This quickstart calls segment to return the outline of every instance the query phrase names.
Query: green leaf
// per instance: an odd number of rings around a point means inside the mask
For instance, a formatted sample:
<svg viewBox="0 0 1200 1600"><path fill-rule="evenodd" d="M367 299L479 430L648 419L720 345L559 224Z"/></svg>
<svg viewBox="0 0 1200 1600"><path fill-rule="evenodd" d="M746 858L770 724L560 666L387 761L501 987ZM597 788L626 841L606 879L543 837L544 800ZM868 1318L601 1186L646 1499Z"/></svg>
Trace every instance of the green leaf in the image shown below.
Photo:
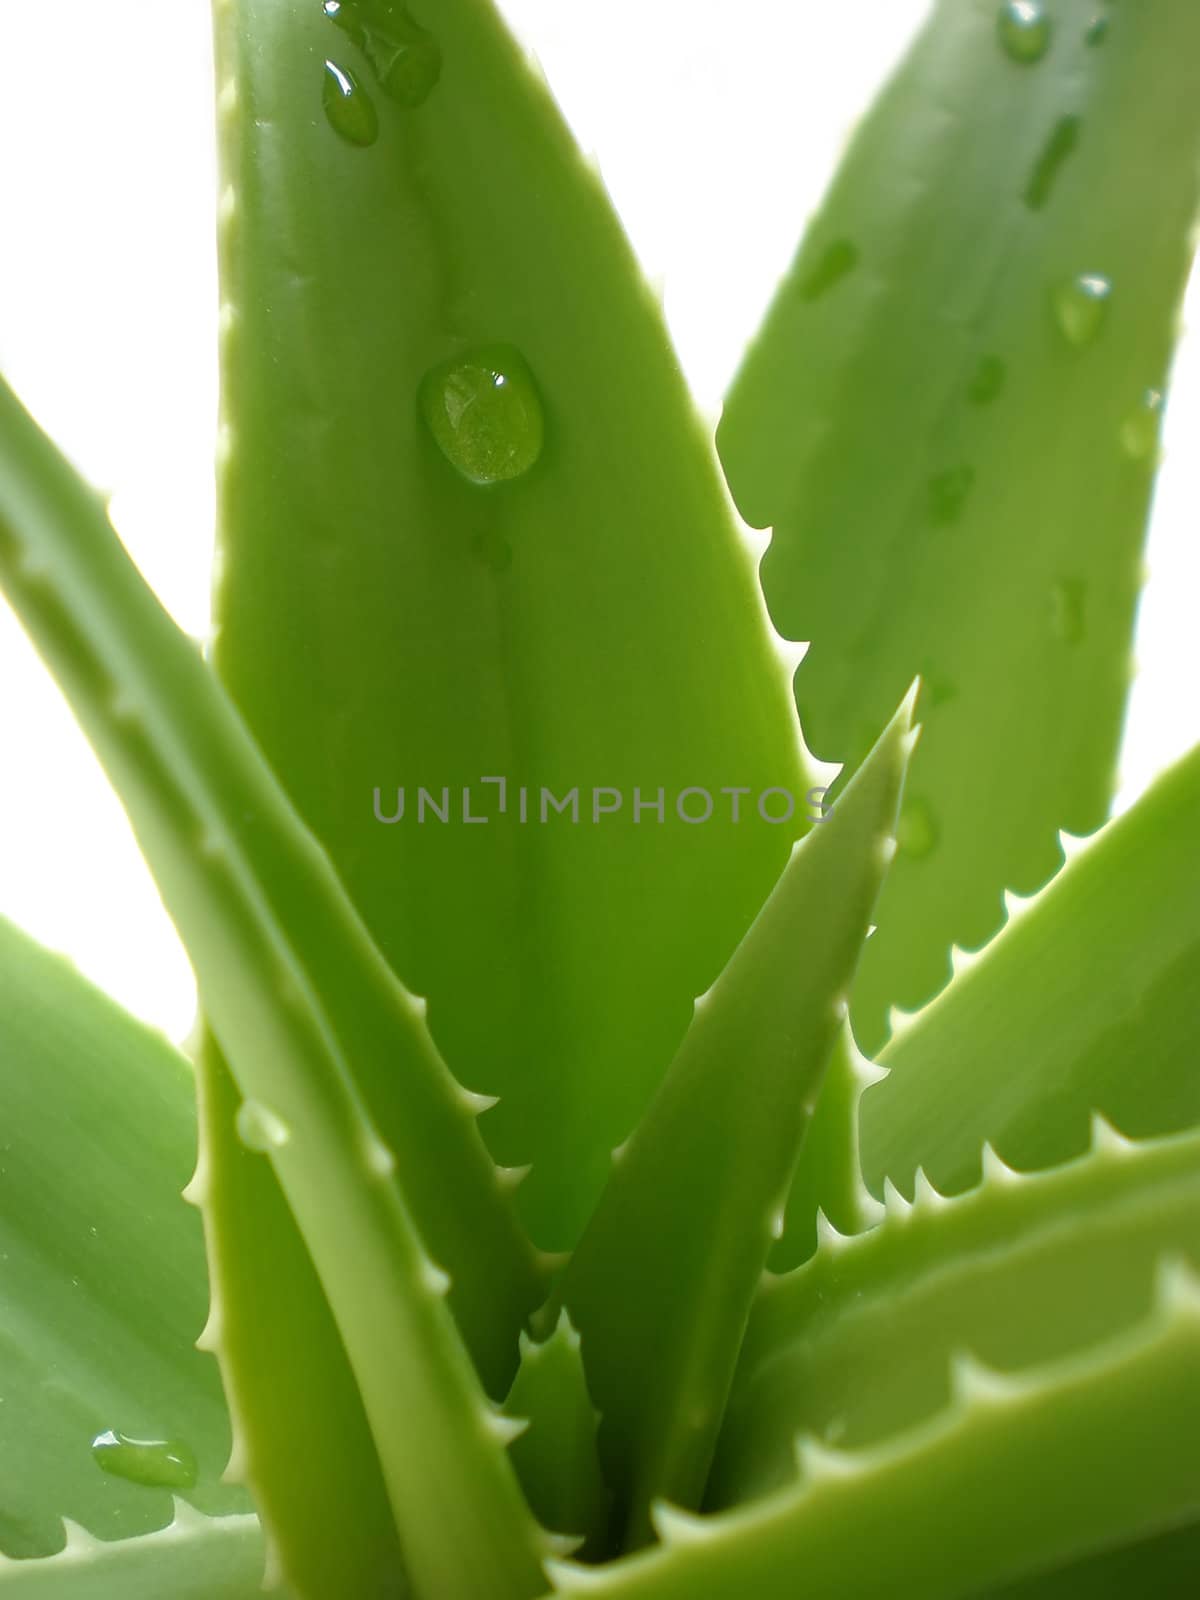
<svg viewBox="0 0 1200 1600"><path fill-rule="evenodd" d="M188 1498L210 1512L245 1509L245 1495L218 1482L229 1453L229 1424L214 1363L194 1348L206 1314L206 1277L198 1220L179 1196L196 1160L193 1085L187 1062L160 1037L137 1023L84 981L74 969L0 919L0 1318L0 1549L16 1557L45 1556L61 1545L63 1516L108 1539L161 1527L172 1515L170 1493L100 1471L91 1441L111 1429L139 1439L181 1440L196 1461L197 1478Z"/></svg>
<svg viewBox="0 0 1200 1600"><path fill-rule="evenodd" d="M501 1100L483 1126L497 1161L533 1169L517 1198L540 1244L558 1250L574 1244L607 1175L609 1149L629 1134L686 1029L692 997L712 983L777 877L806 810L794 717L710 442L694 417L656 302L644 285L597 176L579 156L547 91L484 0L398 6L343 4L340 30L313 0L230 0L218 32L222 148L223 424L218 669L305 818L329 851L383 951L411 989L427 997L432 1034L461 1082ZM532 383L545 427L540 458L523 475L485 486L467 480L436 443L438 393L498 394L481 376L486 360L501 363L523 414ZM365 149L339 135L321 109L326 59L353 75L378 109L378 140ZM380 88L377 69L402 47L441 72L417 107ZM792 794L793 822L765 823L756 802L772 786ZM713 819L693 826L675 808L689 787L713 796ZM579 823L553 811L542 793L579 796ZM448 821L418 811L419 786L449 805Z"/></svg>
<svg viewBox="0 0 1200 1600"><path fill-rule="evenodd" d="M477 1108L451 1077L428 1039L420 1009L387 969L352 910L328 861L296 817L210 671L156 603L115 538L100 505L5 389L0 386L0 581L61 684L114 783L196 968L204 1011L252 1109L245 1132L271 1159L326 1291L364 1398L413 1582L441 1594L489 1583L499 1600L523 1600L539 1591L545 1538L528 1512L467 1347L493 1379L515 1367L516 1329L540 1289L540 1275L473 1123Z"/></svg>
<svg viewBox="0 0 1200 1600"><path fill-rule="evenodd" d="M174 1521L160 1531L105 1544L92 1539L79 1528L69 1528L66 1548L57 1555L37 1560L7 1561L0 1557L0 1594L7 1600L165 1600L257 1600L262 1593L263 1543L257 1520L250 1514L209 1519L176 1501Z"/></svg>
<svg viewBox="0 0 1200 1600"><path fill-rule="evenodd" d="M1157 461L1158 400L1165 389L1196 216L1200 107L1190 67L1200 49L1200 8L1153 0L1113 10L1102 44L1090 42L1095 0L1060 0L1051 8L1049 49L1036 63L1011 59L997 35L998 0L940 0L917 43L859 132L732 390L718 438L735 496L749 522L775 530L761 575L773 618L786 637L813 641L795 679L805 736L819 756L857 766L883 716L918 670L926 684L919 715L926 727L909 786L900 846L852 1001L856 1036L869 1055L884 1041L887 1006L919 1004L945 981L949 946L977 947L998 927L1003 889L1031 892L1057 867L1056 829L1086 834L1105 820L1125 700L1144 524Z"/></svg>
<svg viewBox="0 0 1200 1600"><path fill-rule="evenodd" d="M560 1533L576 1536L590 1553L599 1553L610 1502L597 1451L597 1415L588 1391L578 1335L564 1311L550 1337L540 1343L522 1335L520 1366L505 1405L506 1414L525 1425L509 1449L529 1503L544 1526Z"/></svg>
<svg viewBox="0 0 1200 1600"><path fill-rule="evenodd" d="M955 1349L968 1349L990 1367L1009 1373L1042 1364L1125 1332L1146 1315L1153 1301L1155 1264L1170 1253L1200 1270L1200 1131L1144 1144L1127 1143L1097 1121L1091 1152L1072 1165L1020 1178L990 1154L982 1184L949 1202L922 1179L913 1207L892 1189L882 1224L853 1240L827 1232L815 1256L798 1271L770 1282L758 1300L745 1340L710 1487L711 1504L728 1505L776 1487L793 1476L793 1439L802 1431L852 1450L918 1425L947 1404L948 1369Z"/></svg>
<svg viewBox="0 0 1200 1600"><path fill-rule="evenodd" d="M796 1593L851 1594L858 1600L949 1600L1068 1561L1098 1545L1135 1539L1194 1516L1200 1504L1200 1461L1193 1444L1200 1421L1200 1283L1180 1266L1162 1268L1154 1309L1137 1329L1094 1349L1013 1377L989 1371L964 1353L952 1365L953 1400L943 1415L870 1449L841 1452L804 1439L798 1446L798 1481L749 1507L703 1519L663 1508L657 1521L664 1548L627 1559L601 1572L557 1563L552 1571L558 1593L616 1600L746 1600L790 1600Z"/></svg>
<svg viewBox="0 0 1200 1600"><path fill-rule="evenodd" d="M268 1532L271 1564L298 1600L398 1600L407 1593L401 1552L376 1450L346 1353L316 1272L269 1163L243 1145L235 1132L240 1095L212 1037L203 1031L197 1048L202 1158L189 1195L204 1211L214 1306L204 1340L218 1358L237 1433L232 1469L251 1488L261 1521Z"/></svg>
<svg viewBox="0 0 1200 1600"><path fill-rule="evenodd" d="M649 1533L648 1503L661 1494L684 1503L699 1503L747 1315L772 1242L827 1058L844 1014L844 1000L887 862L907 757L914 738L910 726L913 692L830 817L801 842L762 911L712 990L697 1002L694 1022L653 1104L617 1160L597 1211L561 1281L558 1294L581 1333L589 1386L601 1413L600 1444L607 1477L617 1488L613 1536L641 1543Z"/></svg>
<svg viewBox="0 0 1200 1600"><path fill-rule="evenodd" d="M1130 1595L1151 1594L1158 1600L1190 1600L1195 1593L1196 1575L1200 1568L1200 1524L1192 1524L1112 1551L1106 1551L1063 1569L989 1591L984 1600L1129 1600Z"/></svg>
<svg viewBox="0 0 1200 1600"><path fill-rule="evenodd" d="M880 1059L889 1075L863 1096L861 1126L864 1173L877 1194L885 1177L907 1189L918 1163L944 1193L967 1188L978 1176L981 1145L988 1140L1011 1165L1032 1169L1062 1161L1084 1149L1091 1112L1100 1111L1124 1133L1139 1138L1200 1124L1200 1015L1194 1002L1200 979L1200 860L1195 845L1200 803L1199 747L1157 781L1136 805L1079 852L1045 891L1025 906L1009 897L1010 922L981 958L965 967L948 989L914 1018L904 1020Z"/></svg>

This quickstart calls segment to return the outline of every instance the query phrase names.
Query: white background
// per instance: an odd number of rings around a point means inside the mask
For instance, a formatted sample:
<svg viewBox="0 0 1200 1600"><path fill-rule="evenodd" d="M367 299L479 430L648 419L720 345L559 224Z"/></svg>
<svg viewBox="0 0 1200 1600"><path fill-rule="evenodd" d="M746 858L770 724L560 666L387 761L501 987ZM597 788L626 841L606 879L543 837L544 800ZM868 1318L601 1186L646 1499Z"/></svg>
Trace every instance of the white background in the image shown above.
<svg viewBox="0 0 1200 1600"><path fill-rule="evenodd" d="M114 518L135 559L182 626L199 635L207 628L213 509L212 462L216 392L209 0L0 0L0 54L5 68L0 107L0 365L33 411L95 483L114 494ZM663 282L670 324L702 407L715 418L724 388L858 115L925 12L920 0L507 0L502 6L541 61L585 148L594 151L650 276ZM189 969L115 800L55 689L0 602L0 911L61 950L132 1009L179 1038L191 1024L194 996ZM1173 389L1137 651L1139 669L1122 767L1122 806L1164 765L1200 738L1200 647L1192 616L1200 602L1195 510L1200 503L1200 453L1186 446L1200 435L1200 340L1185 341Z"/></svg>

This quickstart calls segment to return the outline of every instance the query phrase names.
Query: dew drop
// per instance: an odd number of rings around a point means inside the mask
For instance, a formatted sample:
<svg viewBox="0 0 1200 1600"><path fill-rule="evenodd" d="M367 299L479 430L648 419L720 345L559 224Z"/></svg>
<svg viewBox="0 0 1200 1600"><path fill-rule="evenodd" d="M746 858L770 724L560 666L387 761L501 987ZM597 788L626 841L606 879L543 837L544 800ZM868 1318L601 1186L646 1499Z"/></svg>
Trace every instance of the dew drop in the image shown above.
<svg viewBox="0 0 1200 1600"><path fill-rule="evenodd" d="M801 281L800 290L801 298L807 302L816 301L837 286L857 268L860 260L860 250L850 239L839 239L829 245Z"/></svg>
<svg viewBox="0 0 1200 1600"><path fill-rule="evenodd" d="M898 821L896 838L898 849L912 859L923 859L931 853L938 842L939 832L935 818L927 802L922 799L915 798L905 804Z"/></svg>
<svg viewBox="0 0 1200 1600"><path fill-rule="evenodd" d="M1052 198L1055 185L1064 166L1078 146L1082 128L1082 118L1072 114L1060 118L1049 135L1032 169L1024 198L1030 210L1042 210Z"/></svg>
<svg viewBox="0 0 1200 1600"><path fill-rule="evenodd" d="M197 1464L192 1450L180 1440L133 1439L113 1429L94 1437L91 1445L92 1457L104 1472L134 1483L153 1488L186 1489L193 1488L197 1480Z"/></svg>
<svg viewBox="0 0 1200 1600"><path fill-rule="evenodd" d="M1045 56L1050 46L1053 28L1043 0L1005 0L998 17L998 34L1002 47L1011 60L1022 65L1035 64Z"/></svg>
<svg viewBox="0 0 1200 1600"><path fill-rule="evenodd" d="M239 1106L235 1121L237 1136L247 1149L260 1153L268 1153L281 1149L290 1141L290 1130L278 1115L260 1102L248 1098Z"/></svg>
<svg viewBox="0 0 1200 1600"><path fill-rule="evenodd" d="M380 86L388 97L405 108L415 109L424 103L440 78L442 66L441 50L435 36L417 22L401 0L324 0L324 13L362 49Z"/></svg>
<svg viewBox="0 0 1200 1600"><path fill-rule="evenodd" d="M1054 292L1053 303L1055 316L1061 331L1070 344L1082 348L1092 343L1100 332L1107 315L1112 289L1111 281L1102 275L1088 273L1079 275L1060 284Z"/></svg>
<svg viewBox="0 0 1200 1600"><path fill-rule="evenodd" d="M432 368L420 383L419 408L433 437L448 462L465 478L478 485L490 485L521 477L533 467L541 455L544 437L544 417L536 383L523 357L514 347L499 344L481 347Z"/></svg>
<svg viewBox="0 0 1200 1600"><path fill-rule="evenodd" d="M1160 390L1146 389L1138 407L1124 422L1121 429L1121 443L1126 454L1134 460L1143 461L1155 455L1158 447L1163 413L1163 396Z"/></svg>
<svg viewBox="0 0 1200 1600"><path fill-rule="evenodd" d="M975 469L968 465L961 465L934 475L929 481L928 488L929 513L935 523L942 525L949 525L961 519L976 477Z"/></svg>
<svg viewBox="0 0 1200 1600"><path fill-rule="evenodd" d="M990 405L1001 394L1007 379L1007 368L1005 363L996 355L984 355L980 360L968 385L967 396L971 403L980 406Z"/></svg>
<svg viewBox="0 0 1200 1600"><path fill-rule="evenodd" d="M1059 579L1053 586L1051 592L1051 622L1054 635L1062 643L1072 646L1079 644L1083 639L1086 631L1085 612L1086 586L1082 581L1075 579Z"/></svg>
<svg viewBox="0 0 1200 1600"><path fill-rule="evenodd" d="M323 99L324 110L331 126L346 142L359 147L368 147L376 141L379 129L378 116L374 104L353 73L331 60L326 60L324 66Z"/></svg>
<svg viewBox="0 0 1200 1600"><path fill-rule="evenodd" d="M1085 43L1090 47L1097 47L1103 44L1107 39L1109 30L1109 20L1105 17L1097 17L1090 24L1085 35Z"/></svg>

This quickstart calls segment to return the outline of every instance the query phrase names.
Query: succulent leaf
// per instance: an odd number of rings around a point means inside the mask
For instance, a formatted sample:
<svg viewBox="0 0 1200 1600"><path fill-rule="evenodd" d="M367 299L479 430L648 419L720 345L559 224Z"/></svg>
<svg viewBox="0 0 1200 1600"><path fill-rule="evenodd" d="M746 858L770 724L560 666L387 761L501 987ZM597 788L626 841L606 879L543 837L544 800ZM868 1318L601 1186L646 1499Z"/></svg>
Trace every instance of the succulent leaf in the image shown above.
<svg viewBox="0 0 1200 1600"><path fill-rule="evenodd" d="M172 1515L169 1488L103 1472L92 1454L92 1441L111 1431L145 1441L180 1441L195 1469L195 1484L183 1491L203 1510L219 1513L246 1509L246 1495L219 1482L229 1449L229 1422L214 1363L194 1347L205 1317L203 1252L197 1220L179 1196L195 1157L194 1089L187 1063L166 1041L126 1015L70 968L0 918L0 1478L0 1551L21 1558L48 1555L61 1546L63 1517L105 1540L160 1528Z"/></svg>
<svg viewBox="0 0 1200 1600"><path fill-rule="evenodd" d="M635 1545L649 1537L649 1504L662 1496L685 1506L699 1503L747 1315L776 1230L828 1055L843 1019L846 992L894 843L892 831L910 750L913 691L830 817L802 840L759 916L712 990L698 1001L694 1021L646 1117L615 1161L609 1184L556 1293L580 1331L589 1386L601 1413L601 1456L616 1493L613 1535Z"/></svg>
<svg viewBox="0 0 1200 1600"><path fill-rule="evenodd" d="M1017 33L1040 30L1037 60L1005 48L996 0L943 0L856 137L731 392L717 439L736 499L748 521L774 530L761 575L773 618L786 637L813 641L794 681L802 723L817 756L857 766L883 716L917 671L926 682L919 714L927 726L912 774L897 856L851 1003L857 1038L870 1055L884 1042L889 1005L915 1006L947 980L949 947L976 948L999 926L1002 890L1032 891L1056 869L1056 829L1089 834L1106 816L1126 694L1143 531L1157 460L1157 433L1198 205L1200 110L1188 66L1200 47L1200 10L1158 0L1112 10L1102 49L1091 38L1095 0L1009 6Z"/></svg>
<svg viewBox="0 0 1200 1600"><path fill-rule="evenodd" d="M482 1127L499 1163L533 1168L517 1199L540 1245L560 1251L574 1243L606 1178L608 1151L629 1134L687 1026L692 997L713 982L785 862L806 810L794 716L710 441L694 415L661 319L594 169L580 157L548 92L487 2L335 7L339 30L315 0L229 0L217 21L222 145L223 441L217 667L302 814L325 845L383 951L410 988L428 998L431 1031L460 1082L501 1099ZM417 106L380 93L379 29L407 38L412 24L436 42L440 71ZM320 103L326 57L353 73L378 106L378 138L362 149L330 127ZM485 408L506 394L518 409L516 454L487 466L485 445L505 440L503 414ZM755 801L773 787L792 796L792 822L765 822ZM538 459L521 466L530 407L537 410ZM495 422L453 429L447 405ZM420 788L451 809L445 822L421 805ZM557 815L545 795L580 806Z"/></svg>

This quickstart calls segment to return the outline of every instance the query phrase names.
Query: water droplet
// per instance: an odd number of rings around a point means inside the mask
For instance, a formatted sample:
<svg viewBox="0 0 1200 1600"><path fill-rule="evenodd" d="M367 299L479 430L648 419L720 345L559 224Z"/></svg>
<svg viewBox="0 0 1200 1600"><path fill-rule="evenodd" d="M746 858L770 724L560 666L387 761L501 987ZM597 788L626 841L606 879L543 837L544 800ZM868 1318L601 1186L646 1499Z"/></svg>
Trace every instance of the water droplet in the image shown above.
<svg viewBox="0 0 1200 1600"><path fill-rule="evenodd" d="M1027 206L1032 210L1042 210L1052 197L1054 187L1063 167L1078 146L1083 120L1074 114L1061 117L1052 130L1031 172L1024 198Z"/></svg>
<svg viewBox="0 0 1200 1600"><path fill-rule="evenodd" d="M1090 47L1097 47L1103 44L1107 39L1109 30L1109 20L1105 17L1097 17L1090 24L1085 35L1085 42Z"/></svg>
<svg viewBox="0 0 1200 1600"><path fill-rule="evenodd" d="M928 856L934 849L939 839L939 830L935 818L927 802L922 799L914 798L906 803L902 810L897 827L897 844L899 849L912 859L921 859Z"/></svg>
<svg viewBox="0 0 1200 1600"><path fill-rule="evenodd" d="M492 528L477 535L473 541L473 549L478 559L492 572L501 573L509 570L513 561L513 551L509 541Z"/></svg>
<svg viewBox="0 0 1200 1600"><path fill-rule="evenodd" d="M853 241L846 239L839 239L830 244L802 280L800 288L801 298L807 302L815 301L825 295L856 269L860 260L860 251Z"/></svg>
<svg viewBox="0 0 1200 1600"><path fill-rule="evenodd" d="M1112 293L1112 284L1106 277L1096 274L1082 274L1059 285L1054 292L1053 300L1055 316L1062 333L1071 344L1077 347L1088 346L1098 336L1106 317Z"/></svg>
<svg viewBox="0 0 1200 1600"><path fill-rule="evenodd" d="M1163 392L1153 389L1146 389L1138 407L1124 422L1121 429L1121 441L1126 454L1135 460L1145 460L1157 454L1163 411Z"/></svg>
<svg viewBox="0 0 1200 1600"><path fill-rule="evenodd" d="M247 1099L239 1106L235 1120L236 1132L241 1142L246 1148L259 1153L268 1153L282 1149L290 1140L290 1130L277 1114L261 1103L252 1099Z"/></svg>
<svg viewBox="0 0 1200 1600"><path fill-rule="evenodd" d="M432 368L422 381L419 393L420 410L445 459L470 481L484 486L518 478L533 468L542 451L544 434L543 410L535 381L522 355L512 346L488 345Z"/></svg>
<svg viewBox="0 0 1200 1600"><path fill-rule="evenodd" d="M1011 60L1022 65L1034 64L1045 56L1050 46L1053 29L1043 0L1005 0L998 17L998 33L1002 47Z"/></svg>
<svg viewBox="0 0 1200 1600"><path fill-rule="evenodd" d="M983 406L991 403L1001 394L1007 379L1007 366L998 356L986 355L981 358L969 383L967 390L967 397L972 404Z"/></svg>
<svg viewBox="0 0 1200 1600"><path fill-rule="evenodd" d="M929 480L928 489L929 513L935 523L946 525L956 522L962 515L975 480L975 469L968 465L961 465L936 474Z"/></svg>
<svg viewBox="0 0 1200 1600"><path fill-rule="evenodd" d="M175 1489L188 1489L194 1487L197 1480L197 1466L193 1451L180 1440L142 1439L130 1438L115 1430L109 1430L94 1438L91 1445L92 1455L98 1466L106 1473L147 1487Z"/></svg>
<svg viewBox="0 0 1200 1600"><path fill-rule="evenodd" d="M1075 579L1061 579L1054 584L1051 591L1051 617L1053 632L1062 643L1073 646L1081 642L1085 633L1085 610L1086 586L1082 581Z"/></svg>
<svg viewBox="0 0 1200 1600"><path fill-rule="evenodd" d="M441 49L434 35L420 25L400 0L324 0L324 14L347 34L363 51L384 93L395 102L409 109L416 109L426 100L440 78L442 65Z"/></svg>
<svg viewBox="0 0 1200 1600"><path fill-rule="evenodd" d="M332 127L346 141L358 147L369 147L377 139L379 129L378 116L374 104L353 73L330 60L326 60L324 66L323 103L326 115Z"/></svg>

